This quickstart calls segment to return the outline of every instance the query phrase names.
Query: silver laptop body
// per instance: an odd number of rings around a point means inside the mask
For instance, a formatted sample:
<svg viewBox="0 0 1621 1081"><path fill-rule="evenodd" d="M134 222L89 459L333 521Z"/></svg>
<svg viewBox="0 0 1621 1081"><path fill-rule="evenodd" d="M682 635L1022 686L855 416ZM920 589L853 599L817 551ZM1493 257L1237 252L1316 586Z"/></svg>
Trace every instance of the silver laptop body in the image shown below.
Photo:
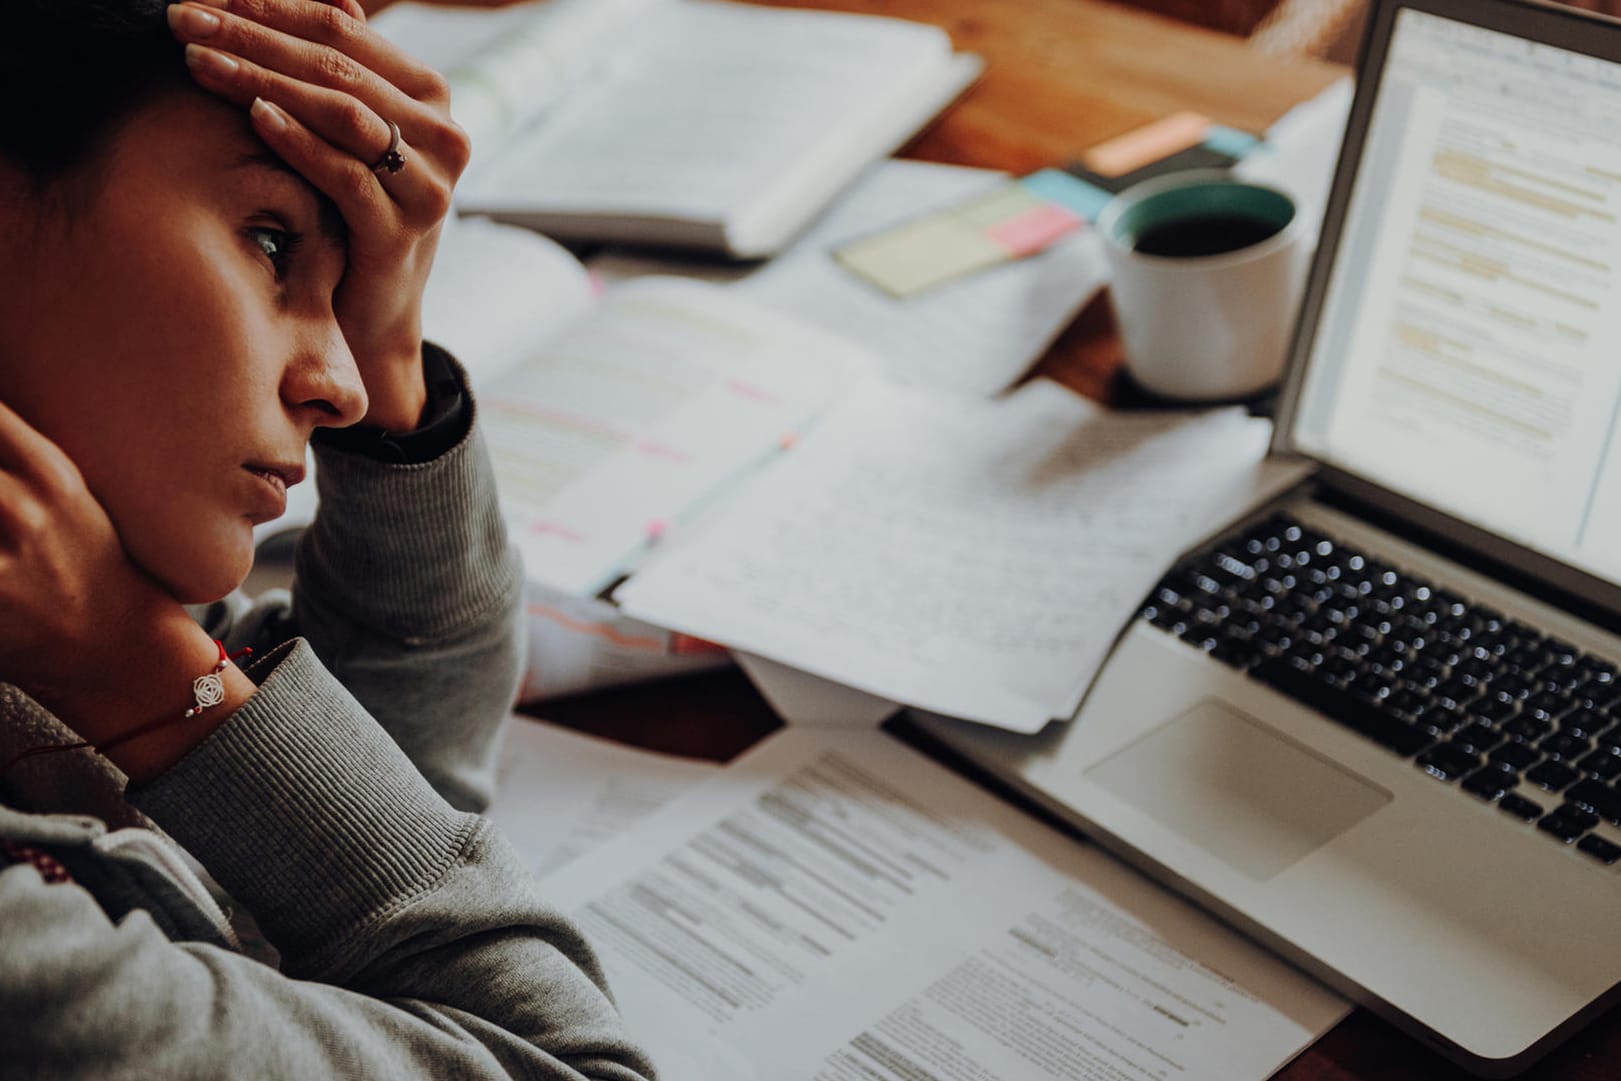
<svg viewBox="0 0 1621 1081"><path fill-rule="evenodd" d="M1621 580L1621 23L1514 0L1375 0L1344 145L1306 293L1272 450L1318 463L1310 484L1235 523L1212 542L1244 555L1243 544L1276 531L1280 510L1309 542L1318 537L1498 617L1498 624L1541 632L1593 715L1533 721L1529 693L1509 707L1522 753L1560 764L1551 790L1521 776L1508 794L1466 790L1454 757L1370 736L1217 655L1181 626L1139 618L1127 631L1075 718L1032 738L926 716L917 723L951 750L1477 1074L1498 1078L1519 1072L1612 1002L1621 979L1621 863L1602 859L1621 839L1616 822L1579 804L1544 825L1511 796L1551 815L1567 802L1557 782L1606 745L1609 671L1620 669ZM1457 722L1432 731L1435 745L1458 736ZM1411 673L1424 650L1400 640Z"/></svg>

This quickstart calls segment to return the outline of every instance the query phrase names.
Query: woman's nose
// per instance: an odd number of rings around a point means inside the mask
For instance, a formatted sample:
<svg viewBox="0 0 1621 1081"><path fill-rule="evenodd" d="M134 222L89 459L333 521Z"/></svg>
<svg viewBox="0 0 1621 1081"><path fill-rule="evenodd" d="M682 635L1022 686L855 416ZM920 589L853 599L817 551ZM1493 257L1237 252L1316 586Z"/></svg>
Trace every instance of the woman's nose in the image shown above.
<svg viewBox="0 0 1621 1081"><path fill-rule="evenodd" d="M319 346L306 349L286 369L283 384L283 399L290 408L313 415L312 424L319 427L345 427L357 423L366 415L369 403L364 383L351 350L341 334L335 332L324 336Z"/></svg>

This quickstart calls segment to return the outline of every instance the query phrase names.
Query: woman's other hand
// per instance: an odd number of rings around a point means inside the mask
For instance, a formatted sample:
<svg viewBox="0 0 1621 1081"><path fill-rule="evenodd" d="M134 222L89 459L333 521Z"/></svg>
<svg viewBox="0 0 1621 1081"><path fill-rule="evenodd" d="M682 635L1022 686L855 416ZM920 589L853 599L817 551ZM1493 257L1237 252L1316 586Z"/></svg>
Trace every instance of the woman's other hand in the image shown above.
<svg viewBox="0 0 1621 1081"><path fill-rule="evenodd" d="M202 87L251 110L252 124L264 143L333 202L347 227L347 268L333 304L364 381L371 405L362 423L398 432L417 428L426 397L421 364L421 302L443 221L450 209L453 187L470 157L470 141L450 117L448 86L441 75L402 53L368 28L357 0L206 0L173 5L168 12L174 34L185 43L193 76ZM390 160L393 124L399 131L398 159Z"/></svg>
<svg viewBox="0 0 1621 1081"><path fill-rule="evenodd" d="M108 515L87 488L77 467L60 448L0 401L0 613L0 676L34 697L92 743L100 743L143 721L185 707L185 688L214 662L214 647L183 607L129 561ZM158 749L151 744L131 748L122 764L128 772L173 760L149 758ZM246 698L247 687L232 697Z"/></svg>

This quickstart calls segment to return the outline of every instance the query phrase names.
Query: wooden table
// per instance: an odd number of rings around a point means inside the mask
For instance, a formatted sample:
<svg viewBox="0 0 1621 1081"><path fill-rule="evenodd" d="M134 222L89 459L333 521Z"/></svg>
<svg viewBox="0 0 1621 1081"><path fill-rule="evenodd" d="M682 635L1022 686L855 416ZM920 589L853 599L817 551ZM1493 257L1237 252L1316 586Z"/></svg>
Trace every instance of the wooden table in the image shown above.
<svg viewBox="0 0 1621 1081"><path fill-rule="evenodd" d="M1229 126L1260 132L1281 114L1346 73L1344 68L1310 60L1282 60L1257 54L1238 39L1098 0L754 0L784 6L871 12L935 23L949 30L958 48L978 52L988 61L985 75L957 104L904 150L904 157L1025 172L1071 160L1089 145L1180 109L1193 109ZM780 725L767 704L738 671L730 670L546 703L535 711L551 720L642 746L723 762ZM1359 1010L1277 1075L1282 1081L1464 1081L1465 1075L1367 1011ZM1106 298L1089 305L1043 359L1038 370L1097 400L1117 399L1120 345ZM1621 1077L1621 1011L1612 1011L1524 1076L1535 1081L1615 1081ZM1595 928L1571 933L1614 933L1613 929Z"/></svg>

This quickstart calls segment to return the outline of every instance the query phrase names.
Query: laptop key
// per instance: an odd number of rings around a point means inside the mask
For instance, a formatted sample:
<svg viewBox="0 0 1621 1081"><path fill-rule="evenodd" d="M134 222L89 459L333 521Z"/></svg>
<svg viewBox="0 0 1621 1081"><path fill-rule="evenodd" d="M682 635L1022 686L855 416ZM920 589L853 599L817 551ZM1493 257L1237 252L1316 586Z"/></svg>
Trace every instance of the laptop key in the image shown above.
<svg viewBox="0 0 1621 1081"><path fill-rule="evenodd" d="M1565 804L1544 816L1537 824L1537 828L1550 834L1567 844L1571 843L1598 823L1598 816L1571 804Z"/></svg>
<svg viewBox="0 0 1621 1081"><path fill-rule="evenodd" d="M1501 731L1507 735L1531 741L1535 741L1551 731L1551 724L1528 715L1523 715L1511 719L1502 725Z"/></svg>
<svg viewBox="0 0 1621 1081"><path fill-rule="evenodd" d="M1519 783L1519 778L1513 771L1505 769L1493 764L1488 764L1466 777L1459 787L1488 802L1495 800L1512 790Z"/></svg>
<svg viewBox="0 0 1621 1081"><path fill-rule="evenodd" d="M1481 756L1449 743L1442 743L1428 749L1417 757L1416 764L1433 777L1445 781L1455 780L1478 769L1481 764Z"/></svg>
<svg viewBox="0 0 1621 1081"><path fill-rule="evenodd" d="M1560 791L1580 779L1580 773L1562 762L1547 760L1526 771L1525 780L1547 791Z"/></svg>
<svg viewBox="0 0 1621 1081"><path fill-rule="evenodd" d="M1578 841L1576 846L1579 850L1607 866L1615 864L1621 857L1621 847L1594 834L1589 834Z"/></svg>
<svg viewBox="0 0 1621 1081"><path fill-rule="evenodd" d="M1578 782L1567 790L1564 795L1568 802L1579 804L1612 822L1621 823L1621 792L1594 779L1588 778Z"/></svg>
<svg viewBox="0 0 1621 1081"><path fill-rule="evenodd" d="M1617 755L1604 750L1597 750L1583 757L1575 764L1589 776L1602 781L1611 781L1621 774L1621 755Z"/></svg>
<svg viewBox="0 0 1621 1081"><path fill-rule="evenodd" d="M1510 793L1502 796L1498 801L1499 809L1512 816L1527 822L1535 821L1542 813L1542 806L1532 801Z"/></svg>
<svg viewBox="0 0 1621 1081"><path fill-rule="evenodd" d="M1538 745L1538 749L1545 754L1567 761L1586 754L1591 748L1590 741L1569 731L1559 731L1545 738Z"/></svg>
<svg viewBox="0 0 1621 1081"><path fill-rule="evenodd" d="M1522 770L1541 760L1541 755L1528 745L1521 742L1509 742L1491 751L1490 756L1493 761L1502 762L1517 770Z"/></svg>
<svg viewBox="0 0 1621 1081"><path fill-rule="evenodd" d="M1288 659L1274 658L1262 662L1250 671L1255 678L1405 757L1415 755L1433 741L1428 732L1381 711L1378 707L1319 681L1310 673L1297 668Z"/></svg>
<svg viewBox="0 0 1621 1081"><path fill-rule="evenodd" d="M1452 743L1462 747L1472 753L1484 753L1488 752L1503 742L1505 737L1488 725L1477 721L1469 724L1453 737Z"/></svg>

